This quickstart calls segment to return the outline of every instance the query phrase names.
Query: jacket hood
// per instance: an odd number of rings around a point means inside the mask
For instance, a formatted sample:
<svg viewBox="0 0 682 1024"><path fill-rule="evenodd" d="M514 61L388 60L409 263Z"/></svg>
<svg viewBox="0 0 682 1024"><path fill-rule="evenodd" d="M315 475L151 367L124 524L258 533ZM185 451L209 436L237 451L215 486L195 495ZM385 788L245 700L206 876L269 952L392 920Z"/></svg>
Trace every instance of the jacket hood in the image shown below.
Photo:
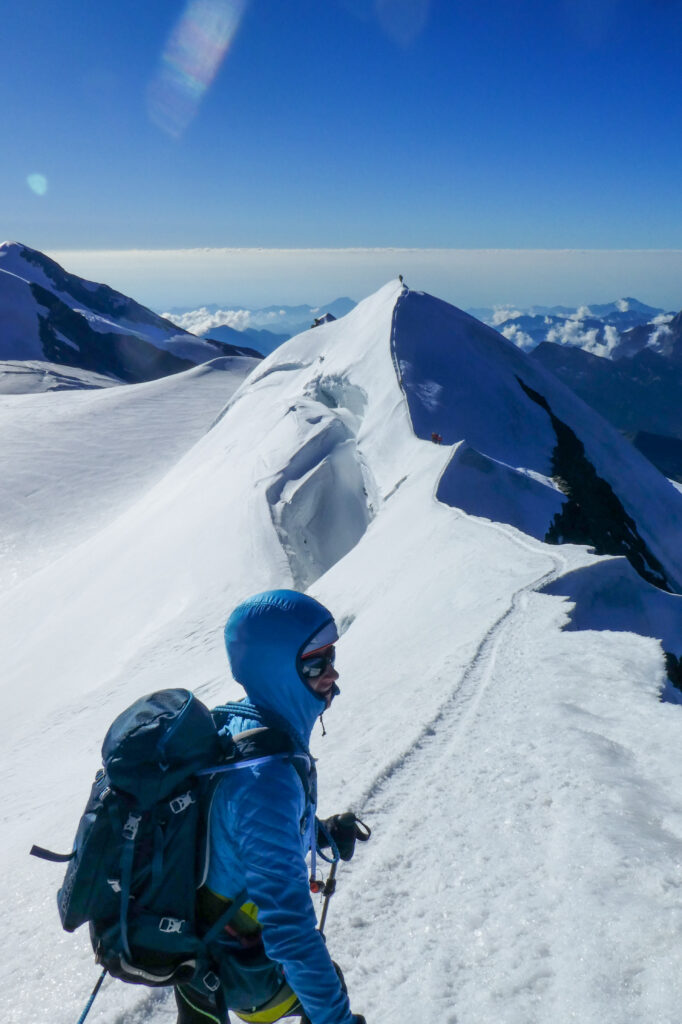
<svg viewBox="0 0 682 1024"><path fill-rule="evenodd" d="M334 640L338 638L332 615L322 604L307 595L291 590L274 590L258 594L241 603L229 617L225 629L226 648L233 676L244 688L249 698L255 705L272 711L292 727L294 732L307 746L314 723L326 707L325 699L307 687L298 673L298 658L320 630L331 626Z"/></svg>

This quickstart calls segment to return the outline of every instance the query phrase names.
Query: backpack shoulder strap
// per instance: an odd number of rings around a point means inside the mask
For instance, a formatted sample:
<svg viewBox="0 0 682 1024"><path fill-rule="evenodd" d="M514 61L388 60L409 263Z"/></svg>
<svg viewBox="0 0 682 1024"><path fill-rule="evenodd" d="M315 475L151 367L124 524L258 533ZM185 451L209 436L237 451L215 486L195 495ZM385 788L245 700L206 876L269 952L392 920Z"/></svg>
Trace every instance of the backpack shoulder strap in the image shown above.
<svg viewBox="0 0 682 1024"><path fill-rule="evenodd" d="M266 725L247 730L232 737L237 751L238 760L250 760L254 758L259 758L269 755L293 754L295 749L293 740L288 734L275 727Z"/></svg>
<svg viewBox="0 0 682 1024"><path fill-rule="evenodd" d="M241 702L231 702L214 709L212 713L217 726L222 730L226 729L230 719L235 716L246 716L263 724L233 736L234 753L225 764L213 769L206 770L203 774L227 771L261 761L279 759L287 761L293 766L301 782L308 803L311 799L314 787L311 781L312 758L307 750L301 748L294 738L275 714L267 710L250 705L247 710Z"/></svg>

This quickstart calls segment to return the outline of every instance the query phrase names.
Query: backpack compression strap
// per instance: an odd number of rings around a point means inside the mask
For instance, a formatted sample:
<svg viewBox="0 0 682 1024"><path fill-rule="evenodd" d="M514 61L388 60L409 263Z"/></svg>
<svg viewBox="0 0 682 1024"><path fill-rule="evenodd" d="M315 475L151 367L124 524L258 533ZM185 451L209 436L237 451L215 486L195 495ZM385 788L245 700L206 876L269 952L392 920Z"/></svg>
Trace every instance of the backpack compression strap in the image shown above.
<svg viewBox="0 0 682 1024"><path fill-rule="evenodd" d="M31 848L30 854L41 859L57 863L67 862L74 858L76 852L75 850L68 854L60 854L34 844Z"/></svg>
<svg viewBox="0 0 682 1024"><path fill-rule="evenodd" d="M216 939L224 928L238 912L243 904L248 900L248 894L246 889L242 889L236 896L224 912L218 918L214 923L209 930L202 938L202 944L207 946Z"/></svg>

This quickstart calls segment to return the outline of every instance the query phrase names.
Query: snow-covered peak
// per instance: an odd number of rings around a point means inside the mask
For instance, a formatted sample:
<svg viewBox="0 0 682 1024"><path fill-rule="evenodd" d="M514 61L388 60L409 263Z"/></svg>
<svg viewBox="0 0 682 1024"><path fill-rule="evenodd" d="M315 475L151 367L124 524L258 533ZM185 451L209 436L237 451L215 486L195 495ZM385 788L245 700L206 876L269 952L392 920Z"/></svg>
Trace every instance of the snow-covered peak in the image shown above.
<svg viewBox="0 0 682 1024"><path fill-rule="evenodd" d="M54 287L56 281L47 274L48 269L53 268L55 272L61 270L58 264L51 260L42 253L19 242L9 241L0 244L0 270L16 274L28 283L36 283L44 287Z"/></svg>

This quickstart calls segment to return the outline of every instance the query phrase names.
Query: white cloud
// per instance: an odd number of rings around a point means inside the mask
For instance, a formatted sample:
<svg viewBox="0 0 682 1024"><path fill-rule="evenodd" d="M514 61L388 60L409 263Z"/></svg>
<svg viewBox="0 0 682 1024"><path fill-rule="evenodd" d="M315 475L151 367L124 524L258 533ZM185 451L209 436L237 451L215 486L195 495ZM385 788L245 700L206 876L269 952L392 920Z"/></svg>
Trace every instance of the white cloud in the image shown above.
<svg viewBox="0 0 682 1024"><path fill-rule="evenodd" d="M582 317L579 317L581 310L575 316L551 327L547 334L546 340L558 344L585 348L590 351L597 343L598 328L584 330L581 323Z"/></svg>
<svg viewBox="0 0 682 1024"><path fill-rule="evenodd" d="M586 316L591 315L588 307L581 307L573 317L551 327L547 334L546 340L561 345L579 347L592 354L608 359L619 341L619 335L617 329L609 324L604 327L603 339L599 340L599 328L586 329L581 325Z"/></svg>
<svg viewBox="0 0 682 1024"><path fill-rule="evenodd" d="M180 327L194 334L200 335L220 326L228 326L241 332L250 326L251 312L245 309L225 310L219 310L213 314L207 308L202 307L183 314L176 315L167 312L162 315Z"/></svg>
<svg viewBox="0 0 682 1024"><path fill-rule="evenodd" d="M661 322L648 339L647 346L655 351L662 352L665 348L665 340L672 335L672 331L666 322ZM661 320L659 316L656 320Z"/></svg>
<svg viewBox="0 0 682 1024"><path fill-rule="evenodd" d="M509 340L519 348L526 351L536 347L536 343L533 338L516 325L512 324L508 324L502 330L503 336Z"/></svg>
<svg viewBox="0 0 682 1024"><path fill-rule="evenodd" d="M650 322L655 328L647 342L647 347L657 352L663 352L666 347L665 343L668 338L672 336L672 331L668 325L674 318L675 314L666 313L662 313L652 319Z"/></svg>
<svg viewBox="0 0 682 1024"><path fill-rule="evenodd" d="M619 332L617 330L613 325L606 325L604 333L604 347L606 350L605 355L610 356L612 352L618 344L620 340ZM601 355L601 352L595 353Z"/></svg>
<svg viewBox="0 0 682 1024"><path fill-rule="evenodd" d="M509 320L518 318L524 315L524 313L512 307L495 306L490 324L496 327Z"/></svg>

